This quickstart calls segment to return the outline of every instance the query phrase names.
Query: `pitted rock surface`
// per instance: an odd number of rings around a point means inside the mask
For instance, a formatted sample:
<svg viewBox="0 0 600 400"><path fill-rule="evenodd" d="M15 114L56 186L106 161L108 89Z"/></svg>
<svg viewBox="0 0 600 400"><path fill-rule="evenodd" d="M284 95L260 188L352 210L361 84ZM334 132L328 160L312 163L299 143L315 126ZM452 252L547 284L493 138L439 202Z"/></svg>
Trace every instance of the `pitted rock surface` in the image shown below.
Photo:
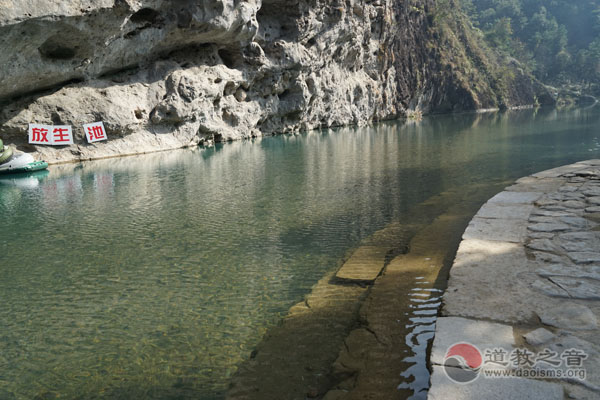
<svg viewBox="0 0 600 400"><path fill-rule="evenodd" d="M0 136L6 143L53 163L141 153L323 127L365 123L433 111L446 112L498 107L530 105L541 99L554 102L546 88L512 64L507 65L515 79L506 82L506 73L496 77L496 66L503 58L473 59L469 49L476 47L466 25L445 16L448 29L436 24L437 3L432 0L414 0L410 2L351 0L347 1L229 0L94 0L88 1L0 0ZM26 144L28 123L73 125L75 145L55 147ZM103 120L110 140L88 146L81 124ZM476 73L465 76L461 71L472 70L476 64Z"/></svg>

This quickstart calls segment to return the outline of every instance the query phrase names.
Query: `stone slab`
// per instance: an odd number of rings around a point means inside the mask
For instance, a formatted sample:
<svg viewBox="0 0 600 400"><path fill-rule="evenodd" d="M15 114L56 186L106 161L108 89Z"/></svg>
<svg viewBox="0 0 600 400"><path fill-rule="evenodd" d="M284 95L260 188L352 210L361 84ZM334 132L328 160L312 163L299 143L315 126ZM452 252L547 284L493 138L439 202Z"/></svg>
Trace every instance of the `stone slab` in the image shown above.
<svg viewBox="0 0 600 400"><path fill-rule="evenodd" d="M433 364L444 365L444 359L449 348L454 344L464 342L474 345L482 352L487 348L496 348L511 349L515 346L512 326L501 324L456 317L442 317L437 319L436 326L436 332L430 359Z"/></svg>
<svg viewBox="0 0 600 400"><path fill-rule="evenodd" d="M527 228L534 232L562 232L572 230L571 226L563 223L531 223Z"/></svg>
<svg viewBox="0 0 600 400"><path fill-rule="evenodd" d="M582 165L596 166L600 166L600 159L589 159L591 160L586 160L578 162L577 164Z"/></svg>
<svg viewBox="0 0 600 400"><path fill-rule="evenodd" d="M536 216L551 217L566 217L573 216L574 214L570 212L560 211L551 211L536 209L534 209L531 214Z"/></svg>
<svg viewBox="0 0 600 400"><path fill-rule="evenodd" d="M530 239L552 239L554 236L554 234L552 233L536 232L533 232L528 235Z"/></svg>
<svg viewBox="0 0 600 400"><path fill-rule="evenodd" d="M571 216L567 217L559 217L558 220L562 223L564 223L579 229L585 229L592 225L596 225L594 223L584 218L575 216Z"/></svg>
<svg viewBox="0 0 600 400"><path fill-rule="evenodd" d="M553 333L548 330L544 328L539 328L530 332L529 332L523 336L527 343L533 346L539 346L543 344L548 342L556 337Z"/></svg>
<svg viewBox="0 0 600 400"><path fill-rule="evenodd" d="M464 235L451 270L448 286L443 298L443 306L433 345L431 360L433 368L429 398L457 399L482 398L563 398L562 387L554 383L524 380L523 386L514 395L509 392L516 385L508 385L506 391L499 389L488 395L481 389L470 391L470 384L462 385L453 384L443 372L444 357L449 347L456 342L469 342L479 347L504 347L481 344L484 334L468 336L463 320L475 324L494 324L490 320L510 329L511 325L530 326L530 331L522 335L526 343L539 349L548 348L560 353L571 348L583 349L592 361L586 365L588 376L583 382L576 377L563 380L563 385L582 388L583 398L593 391L600 398L600 347L597 342L598 320L600 316L600 236L596 214L600 214L600 161L594 160L548 170L522 179L488 201L470 223ZM559 391L541 395L539 389L526 394L536 384L549 384ZM495 379L483 379L486 385ZM593 342L588 342L575 336L575 334ZM528 192L537 195L527 197Z"/></svg>
<svg viewBox="0 0 600 400"><path fill-rule="evenodd" d="M546 325L569 330L582 330L597 329L598 325L597 317L595 315L588 307L580 304L569 302L565 302L561 308L543 310L538 313L542 323Z"/></svg>
<svg viewBox="0 0 600 400"><path fill-rule="evenodd" d="M533 204L514 204L508 205L500 203L490 203L488 202L482 206L477 215L478 217L485 218L515 219L527 219L533 209Z"/></svg>
<svg viewBox="0 0 600 400"><path fill-rule="evenodd" d="M583 252L590 251L594 249L600 249L600 232L573 232L571 233L563 233L558 236L558 241L562 248L563 248L567 251L574 252Z"/></svg>
<svg viewBox="0 0 600 400"><path fill-rule="evenodd" d="M463 235L463 240L472 239L479 239L483 240L496 241L520 243L526 238L526 228L528 223L526 220L502 219L492 219L476 217L472 219Z"/></svg>
<svg viewBox="0 0 600 400"><path fill-rule="evenodd" d="M562 386L553 382L538 381L520 378L490 378L486 379L481 377L470 383L464 384L458 384L450 380L447 376L443 367L437 366L433 366L433 373L431 377L431 387L428 394L428 400L502 400L506 399L515 400L563 400L564 391Z"/></svg>
<svg viewBox="0 0 600 400"><path fill-rule="evenodd" d="M531 295L531 283L538 278L534 271L539 264L535 261L528 260L524 246L516 243L469 239L461 241L450 275L448 287L443 297L444 303L442 311L444 315L486 319L513 323L520 322L527 322L535 318L535 310L539 302L547 302L547 297L539 293L539 299Z"/></svg>
<svg viewBox="0 0 600 400"><path fill-rule="evenodd" d="M551 240L547 239L534 239L536 240L531 240L527 245L527 247L533 250L538 250L542 251L555 252L559 249L557 247Z"/></svg>
<svg viewBox="0 0 600 400"><path fill-rule="evenodd" d="M553 192L559 189L567 180L563 178L551 178L541 179L533 177L526 177L520 179L516 181L515 185L510 186L505 189L507 191L530 192L539 192L546 193Z"/></svg>
<svg viewBox="0 0 600 400"><path fill-rule="evenodd" d="M487 203L515 204L532 204L541 197L545 193L541 192L512 192L504 191L499 193L490 199Z"/></svg>
<svg viewBox="0 0 600 400"><path fill-rule="evenodd" d="M384 267L386 256L389 250L387 247L369 246L362 246L358 248L336 273L336 278L343 280L373 282L380 274Z"/></svg>
<svg viewBox="0 0 600 400"><path fill-rule="evenodd" d="M584 251L582 252L571 252L567 253L568 257L576 263L579 264L583 264L600 263L600 252Z"/></svg>
<svg viewBox="0 0 600 400"><path fill-rule="evenodd" d="M533 254L536 260L540 262L545 262L554 264L569 263L570 263L570 260L565 257L559 256L554 254L543 252L533 252Z"/></svg>
<svg viewBox="0 0 600 400"><path fill-rule="evenodd" d="M585 196L592 197L600 196L600 187L591 187L583 190L583 192L582 192Z"/></svg>
<svg viewBox="0 0 600 400"><path fill-rule="evenodd" d="M600 196L596 196L594 197L588 197L587 200L588 203L592 204L592 206L596 206L600 205Z"/></svg>
<svg viewBox="0 0 600 400"><path fill-rule="evenodd" d="M583 194L576 191L571 192L567 191L561 191L552 193L546 195L548 199L553 200L559 201L563 201L576 200L583 201L585 197Z"/></svg>
<svg viewBox="0 0 600 400"><path fill-rule="evenodd" d="M600 281L582 278L560 277L554 276L549 278L552 282L559 286L566 291L571 298L589 300L600 300Z"/></svg>
<svg viewBox="0 0 600 400"><path fill-rule="evenodd" d="M532 283L531 287L539 292L552 297L566 298L570 298L569 293L558 285L548 279L540 279Z"/></svg>
<svg viewBox="0 0 600 400"><path fill-rule="evenodd" d="M582 201L578 200L568 200L560 203L560 205L569 209L583 209L586 207L586 203Z"/></svg>
<svg viewBox="0 0 600 400"><path fill-rule="evenodd" d="M577 265L555 264L550 265L546 265L536 270L537 274L543 277L559 277L582 278L600 280L600 266L592 265Z"/></svg>
<svg viewBox="0 0 600 400"><path fill-rule="evenodd" d="M582 170L589 167L588 165L581 165L573 164L571 165L563 166L543 171L532 175L533 177L540 178L557 178L569 173L578 172L576 171Z"/></svg>
<svg viewBox="0 0 600 400"><path fill-rule="evenodd" d="M600 395L596 392L584 387L580 385L572 384L568 384L566 383L562 385L565 389L567 399L578 400L598 400Z"/></svg>
<svg viewBox="0 0 600 400"><path fill-rule="evenodd" d="M588 169L579 170L573 173L577 176L591 178L600 178L600 169L592 168L586 168Z"/></svg>
<svg viewBox="0 0 600 400"><path fill-rule="evenodd" d="M581 185L579 184L568 184L563 186L558 189L558 192L565 193L569 193L578 191Z"/></svg>
<svg viewBox="0 0 600 400"><path fill-rule="evenodd" d="M582 361L582 366L586 371L586 376L584 381L568 378L563 379L565 380L583 386L596 392L599 399L600 397L600 346L582 339L574 335L564 335L558 337L547 345L549 349L559 354L566 350L573 349L582 351L587 355L586 359ZM562 369L568 369L563 363Z"/></svg>

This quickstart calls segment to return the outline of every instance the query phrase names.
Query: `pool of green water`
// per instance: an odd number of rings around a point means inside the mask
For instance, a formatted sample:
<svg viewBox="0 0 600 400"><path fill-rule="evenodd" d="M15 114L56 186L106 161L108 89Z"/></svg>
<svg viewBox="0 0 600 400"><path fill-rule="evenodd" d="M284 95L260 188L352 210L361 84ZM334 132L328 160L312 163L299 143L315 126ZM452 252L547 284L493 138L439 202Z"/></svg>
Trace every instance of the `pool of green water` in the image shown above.
<svg viewBox="0 0 600 400"><path fill-rule="evenodd" d="M364 128L347 128L237 142L206 148L50 167L50 171L22 177L0 176L0 399L134 399L222 399L232 373L249 355L267 329L277 323L291 305L301 300L322 276L338 267L344 255L363 239L392 222L404 219L410 208L432 196L458 186L513 179L545 169L585 159L600 158L600 107L571 110L530 110L501 113L434 116L417 123L387 122Z"/></svg>

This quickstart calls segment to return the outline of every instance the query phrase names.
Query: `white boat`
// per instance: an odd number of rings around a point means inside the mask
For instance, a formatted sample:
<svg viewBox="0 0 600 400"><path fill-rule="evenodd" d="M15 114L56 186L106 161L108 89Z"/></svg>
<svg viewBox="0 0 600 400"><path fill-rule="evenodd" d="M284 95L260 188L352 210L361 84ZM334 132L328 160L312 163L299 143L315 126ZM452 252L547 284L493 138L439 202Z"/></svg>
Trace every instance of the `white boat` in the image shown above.
<svg viewBox="0 0 600 400"><path fill-rule="evenodd" d="M26 172L31 172L46 169L49 165L44 161L36 161L30 154L26 153L15 153L6 161L0 165L0 174Z"/></svg>

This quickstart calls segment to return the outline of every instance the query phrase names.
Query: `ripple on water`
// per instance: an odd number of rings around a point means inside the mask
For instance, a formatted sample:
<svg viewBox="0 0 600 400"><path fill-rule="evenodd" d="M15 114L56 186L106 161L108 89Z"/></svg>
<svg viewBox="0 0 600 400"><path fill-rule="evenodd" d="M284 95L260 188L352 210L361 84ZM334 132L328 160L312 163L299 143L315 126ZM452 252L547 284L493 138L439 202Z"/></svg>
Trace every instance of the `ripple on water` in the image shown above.
<svg viewBox="0 0 600 400"><path fill-rule="evenodd" d="M588 150L596 147L598 110L587 110L575 115L542 111L495 115L468 115L430 118L409 126L391 122L371 127L273 138L206 149L52 167L50 173L38 175L24 184L0 176L0 253L3 257L0 278L0 397L38 398L221 398L236 367L247 358L268 327L274 326L290 306L298 302L322 276L334 269L347 251L392 221L403 223L411 206L455 186L501 178L517 177L590 156ZM408 341L418 355L433 330L432 312L440 304L436 292L416 291L410 293L415 313L409 319L412 335ZM414 376L414 388L423 387L422 376L408 368L406 376Z"/></svg>

